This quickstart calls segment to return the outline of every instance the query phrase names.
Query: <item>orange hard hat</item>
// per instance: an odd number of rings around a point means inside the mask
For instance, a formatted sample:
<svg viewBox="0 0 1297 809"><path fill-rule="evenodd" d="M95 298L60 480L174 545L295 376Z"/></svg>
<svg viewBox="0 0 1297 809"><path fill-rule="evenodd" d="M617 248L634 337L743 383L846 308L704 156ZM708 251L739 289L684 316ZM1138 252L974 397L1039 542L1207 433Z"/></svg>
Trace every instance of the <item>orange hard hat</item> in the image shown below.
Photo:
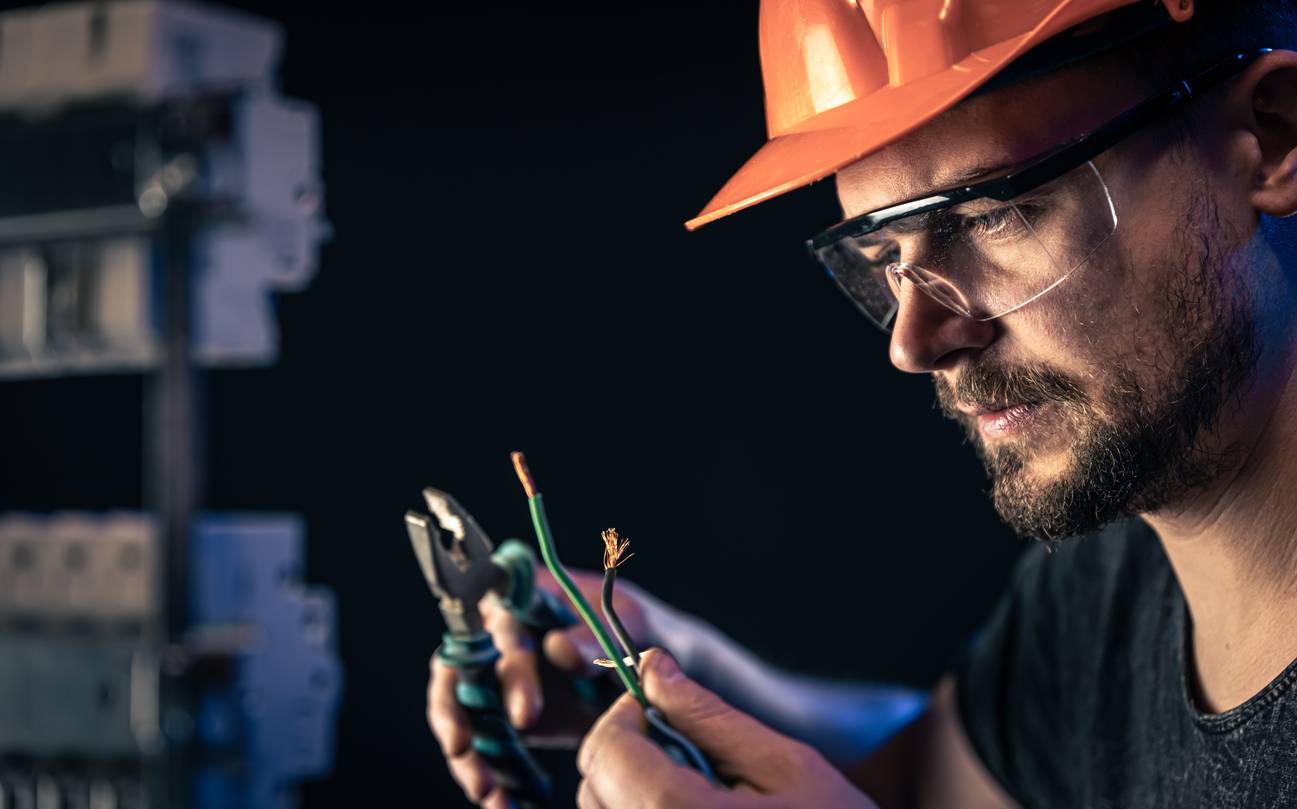
<svg viewBox="0 0 1297 809"><path fill-rule="evenodd" d="M1069 29L1131 5L1141 6L1139 12L1155 12L1162 21L1184 21L1193 15L1193 0L1162 0L1163 8L1148 0L762 0L760 11L760 50L769 140L686 226L691 230L734 212L818 180L904 136L958 103L1034 48ZM1131 31L1118 31L1118 39L1130 40Z"/></svg>

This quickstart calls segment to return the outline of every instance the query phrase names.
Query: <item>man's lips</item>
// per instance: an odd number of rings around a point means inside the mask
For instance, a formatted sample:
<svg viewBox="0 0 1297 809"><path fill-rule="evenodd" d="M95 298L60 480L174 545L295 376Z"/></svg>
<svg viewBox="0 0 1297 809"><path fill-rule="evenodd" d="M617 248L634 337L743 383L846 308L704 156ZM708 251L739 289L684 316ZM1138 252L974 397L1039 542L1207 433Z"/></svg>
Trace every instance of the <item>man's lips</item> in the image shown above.
<svg viewBox="0 0 1297 809"><path fill-rule="evenodd" d="M983 407L961 404L957 407L962 412L976 419L980 433L987 438L1005 437L1026 427L1038 412L1043 403L1035 402L1024 402L1011 404Z"/></svg>

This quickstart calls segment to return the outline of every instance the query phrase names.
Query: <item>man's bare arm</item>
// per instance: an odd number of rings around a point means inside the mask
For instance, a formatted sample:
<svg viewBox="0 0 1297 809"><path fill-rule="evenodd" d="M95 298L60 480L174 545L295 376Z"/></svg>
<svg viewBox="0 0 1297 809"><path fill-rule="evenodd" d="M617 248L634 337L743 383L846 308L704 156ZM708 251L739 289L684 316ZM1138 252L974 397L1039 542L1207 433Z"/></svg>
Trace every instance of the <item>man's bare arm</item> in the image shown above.
<svg viewBox="0 0 1297 809"><path fill-rule="evenodd" d="M749 714L782 733L811 745L840 770L859 761L923 712L927 698L922 692L895 685L827 679L785 671L774 667L711 625L637 590L655 638L662 638L688 674L737 709Z"/></svg>
<svg viewBox="0 0 1297 809"><path fill-rule="evenodd" d="M864 760L846 771L850 779L884 809L1014 809L1017 805L1003 791L979 761L963 729L956 704L954 679L948 677L937 686L924 713Z"/></svg>

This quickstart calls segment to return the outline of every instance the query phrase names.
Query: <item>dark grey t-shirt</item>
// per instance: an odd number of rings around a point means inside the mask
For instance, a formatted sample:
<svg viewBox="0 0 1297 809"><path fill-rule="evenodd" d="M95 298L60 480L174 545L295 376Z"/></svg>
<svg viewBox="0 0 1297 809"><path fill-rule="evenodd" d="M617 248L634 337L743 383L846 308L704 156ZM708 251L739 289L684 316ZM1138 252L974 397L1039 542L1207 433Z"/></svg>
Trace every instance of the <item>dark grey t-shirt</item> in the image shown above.
<svg viewBox="0 0 1297 809"><path fill-rule="evenodd" d="M977 755L1006 791L1025 807L1085 807L1089 809L1297 808L1297 660L1250 700L1224 714L1204 715L1195 708L1186 683L1186 604L1157 538L1147 525L1138 520L1116 525L1096 535L1068 542L1053 554L1034 546L1020 562L1009 590L958 670L958 697L960 716Z"/></svg>

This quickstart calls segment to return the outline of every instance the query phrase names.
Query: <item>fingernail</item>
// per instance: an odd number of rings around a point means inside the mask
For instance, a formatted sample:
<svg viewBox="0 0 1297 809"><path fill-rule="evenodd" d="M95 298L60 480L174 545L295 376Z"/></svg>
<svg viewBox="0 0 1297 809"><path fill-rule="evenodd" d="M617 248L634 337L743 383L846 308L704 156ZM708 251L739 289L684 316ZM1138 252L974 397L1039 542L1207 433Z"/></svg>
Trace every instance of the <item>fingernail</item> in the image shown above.
<svg viewBox="0 0 1297 809"><path fill-rule="evenodd" d="M671 682L677 680L682 676L682 672L675 660L668 653L661 651L655 653L653 660L653 671L656 677L665 682Z"/></svg>

